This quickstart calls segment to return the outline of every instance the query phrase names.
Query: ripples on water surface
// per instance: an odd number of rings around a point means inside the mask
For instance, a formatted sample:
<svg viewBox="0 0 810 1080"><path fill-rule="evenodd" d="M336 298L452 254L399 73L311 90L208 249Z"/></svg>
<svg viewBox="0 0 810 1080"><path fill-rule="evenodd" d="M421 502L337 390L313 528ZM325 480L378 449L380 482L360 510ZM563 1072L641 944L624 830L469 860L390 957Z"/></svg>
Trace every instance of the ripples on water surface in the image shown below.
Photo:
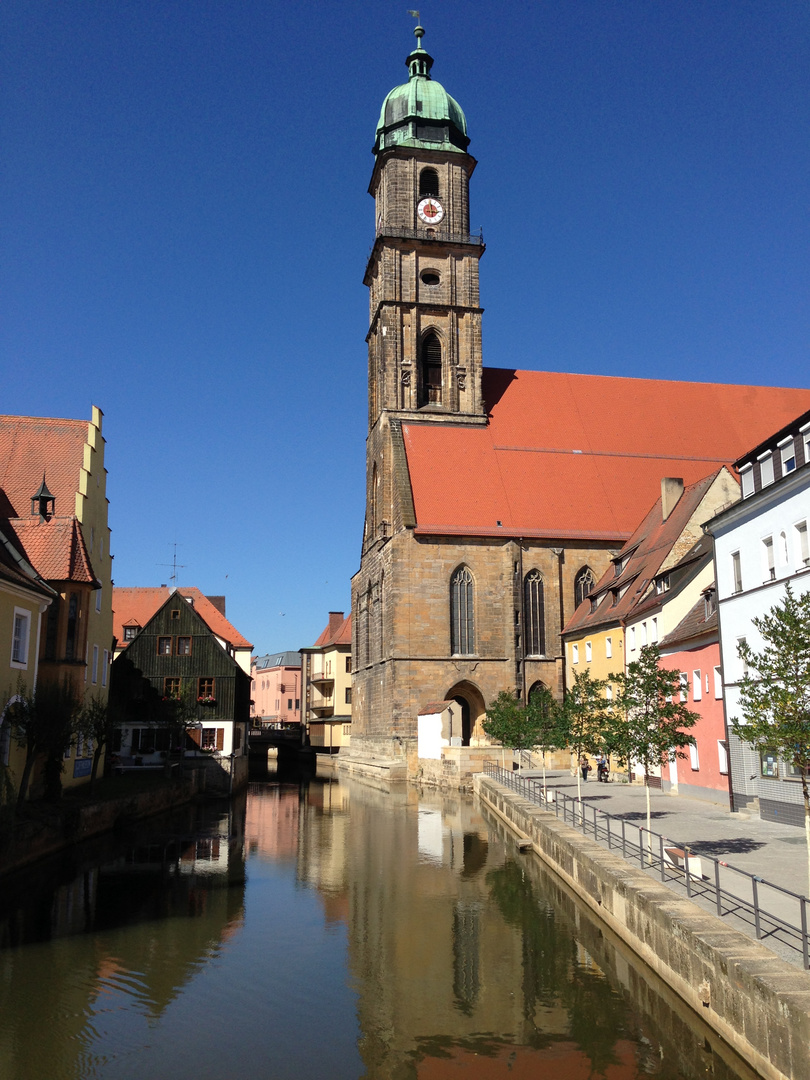
<svg viewBox="0 0 810 1080"><path fill-rule="evenodd" d="M473 1080L630 1080L634 1078L750 1080L750 1074L638 968L608 942L531 856L517 855L509 837L470 800L403 789L385 794L360 784L313 782L308 785L252 784L247 798L144 823L126 842L103 841L0 885L0 1079L5 1080L187 1080L229 1080L247 1075L270 1080L436 1080L463 1076Z"/></svg>

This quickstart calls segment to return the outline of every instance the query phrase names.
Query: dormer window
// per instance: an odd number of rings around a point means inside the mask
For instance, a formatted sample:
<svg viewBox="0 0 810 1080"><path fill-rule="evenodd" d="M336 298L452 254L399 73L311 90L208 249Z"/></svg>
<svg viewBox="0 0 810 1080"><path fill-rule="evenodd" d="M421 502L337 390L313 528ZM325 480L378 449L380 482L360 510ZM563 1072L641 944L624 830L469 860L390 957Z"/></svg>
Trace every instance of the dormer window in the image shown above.
<svg viewBox="0 0 810 1080"><path fill-rule="evenodd" d="M123 628L123 641L128 642L134 640L141 628L137 625L128 625Z"/></svg>
<svg viewBox="0 0 810 1080"><path fill-rule="evenodd" d="M670 590L670 578L669 574L664 574L657 578L655 586L656 594L661 594Z"/></svg>
<svg viewBox="0 0 810 1080"><path fill-rule="evenodd" d="M704 615L706 622L716 610L716 596L715 591L712 587L711 589L707 589L704 595Z"/></svg>

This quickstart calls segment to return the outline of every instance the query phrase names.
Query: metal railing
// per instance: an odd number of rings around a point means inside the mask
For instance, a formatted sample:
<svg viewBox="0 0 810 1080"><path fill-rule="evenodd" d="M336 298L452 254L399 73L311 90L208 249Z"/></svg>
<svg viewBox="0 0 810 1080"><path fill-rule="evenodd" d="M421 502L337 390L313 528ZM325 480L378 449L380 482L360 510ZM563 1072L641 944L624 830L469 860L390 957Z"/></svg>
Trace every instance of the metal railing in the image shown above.
<svg viewBox="0 0 810 1080"><path fill-rule="evenodd" d="M808 901L806 897L691 847L677 842L617 815L612 815L549 786L545 798L541 780L505 770L493 762L484 762L484 774L551 812L559 819L611 850L619 851L626 861L635 863L673 889L683 889L689 898L711 906L719 917L736 917L759 940L776 942L801 955L804 969L810 969L810 938L808 934ZM780 902L796 911L797 922L773 909ZM704 862L711 868L708 874L703 871Z"/></svg>

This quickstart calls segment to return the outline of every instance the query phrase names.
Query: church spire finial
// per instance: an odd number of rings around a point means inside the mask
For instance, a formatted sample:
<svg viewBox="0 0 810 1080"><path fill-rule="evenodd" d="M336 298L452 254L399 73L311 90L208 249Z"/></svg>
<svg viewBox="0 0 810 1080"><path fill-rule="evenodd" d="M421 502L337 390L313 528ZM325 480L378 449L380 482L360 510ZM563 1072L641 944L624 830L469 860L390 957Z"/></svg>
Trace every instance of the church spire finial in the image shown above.
<svg viewBox="0 0 810 1080"><path fill-rule="evenodd" d="M430 70L434 60L422 47L422 39L425 32L420 22L420 14L418 10L410 10L409 14L417 20L417 24L413 31L417 41L416 47L406 60L411 79L418 76L430 79Z"/></svg>

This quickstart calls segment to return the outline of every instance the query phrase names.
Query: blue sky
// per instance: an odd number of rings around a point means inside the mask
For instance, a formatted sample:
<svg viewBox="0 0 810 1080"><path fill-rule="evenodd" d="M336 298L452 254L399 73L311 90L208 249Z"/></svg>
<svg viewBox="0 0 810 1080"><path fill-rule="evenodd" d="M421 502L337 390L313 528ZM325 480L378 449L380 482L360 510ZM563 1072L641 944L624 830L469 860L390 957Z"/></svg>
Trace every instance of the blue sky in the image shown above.
<svg viewBox="0 0 810 1080"><path fill-rule="evenodd" d="M375 224L368 190L376 121L384 94L404 80L414 24L403 1L286 3L269 0L5 0L2 9L2 286L0 338L3 413L89 418L91 402L105 411L114 579L123 586L167 583L176 541L180 583L227 595L229 617L261 653L312 643L331 609L350 610L349 580L359 563L364 505L367 295L361 282ZM487 248L481 267L485 363L491 366L796 386L809 386L810 7L802 0L553 0L495 5L477 0L438 0L420 8L436 77L463 106L478 167L472 182L472 227L483 227Z"/></svg>

